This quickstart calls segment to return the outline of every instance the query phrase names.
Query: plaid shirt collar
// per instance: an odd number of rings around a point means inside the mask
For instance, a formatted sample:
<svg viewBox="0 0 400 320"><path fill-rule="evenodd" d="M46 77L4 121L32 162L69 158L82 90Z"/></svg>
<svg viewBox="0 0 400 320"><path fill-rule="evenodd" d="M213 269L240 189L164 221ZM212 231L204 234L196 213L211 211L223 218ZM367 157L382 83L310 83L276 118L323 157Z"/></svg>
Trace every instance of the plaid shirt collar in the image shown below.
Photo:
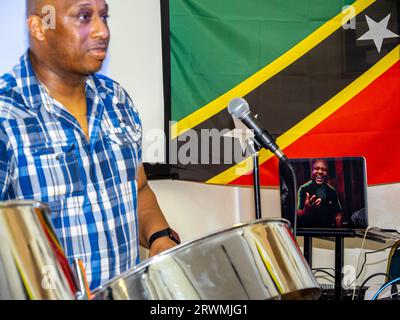
<svg viewBox="0 0 400 320"><path fill-rule="evenodd" d="M35 112L44 104L46 108L49 112L54 111L54 101L49 96L45 87L37 78L31 62L29 48L21 57L18 65L14 67L13 71L14 75L13 77L7 74L2 79L9 85L16 88L21 95L25 103L25 106ZM105 97L110 94L113 94L113 89L103 86L94 75L89 75L86 81L86 89L91 90L94 96ZM43 101L43 96L47 96L50 98Z"/></svg>
<svg viewBox="0 0 400 320"><path fill-rule="evenodd" d="M13 71L13 75L7 74L2 77L7 85L14 88L21 96L24 102L25 107L32 113L37 114L42 106L49 112L65 118L74 124L76 121L60 102L58 102L50 96L45 86L37 78L31 62L29 48L20 59L19 64L14 67ZM88 108L88 114L96 112L99 116L91 117L100 119L106 104L110 104L109 97L114 95L113 88L107 86L100 82L96 75L93 74L88 76L86 83L86 91L88 96L95 97L95 103ZM95 142L98 137L99 125L99 120L94 123L89 123L89 126L93 125L93 130L90 130L90 134L91 148L93 148ZM78 124L75 125L79 128Z"/></svg>

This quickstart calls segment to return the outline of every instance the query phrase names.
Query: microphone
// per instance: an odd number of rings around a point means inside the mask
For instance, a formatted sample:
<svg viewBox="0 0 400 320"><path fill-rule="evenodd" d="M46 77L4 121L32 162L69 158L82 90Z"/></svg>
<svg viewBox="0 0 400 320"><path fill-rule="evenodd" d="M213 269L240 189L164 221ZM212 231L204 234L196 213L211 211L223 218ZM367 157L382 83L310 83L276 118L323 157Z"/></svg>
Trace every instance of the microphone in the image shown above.
<svg viewBox="0 0 400 320"><path fill-rule="evenodd" d="M248 102L242 98L234 98L229 102L228 106L228 110L232 117L239 119L250 129L254 131L255 139L262 147L269 150L277 156L279 160L285 162L288 160L286 156L276 143L276 141L268 131L260 126L257 120L251 113Z"/></svg>

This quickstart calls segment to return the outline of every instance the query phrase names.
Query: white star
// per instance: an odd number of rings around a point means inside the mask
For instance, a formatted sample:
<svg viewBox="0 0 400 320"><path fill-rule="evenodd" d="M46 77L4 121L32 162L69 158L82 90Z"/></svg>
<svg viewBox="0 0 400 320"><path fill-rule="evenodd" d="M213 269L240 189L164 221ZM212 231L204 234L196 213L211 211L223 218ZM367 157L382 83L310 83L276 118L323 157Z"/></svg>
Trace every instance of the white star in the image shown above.
<svg viewBox="0 0 400 320"><path fill-rule="evenodd" d="M388 29L387 28L387 27L391 14L387 16L379 22L378 23L373 20L366 15L366 18L369 29L369 31L367 32L359 38L356 40L373 40L375 45L376 46L379 53L380 53L384 39L389 38L393 38L398 37L400 36L396 34Z"/></svg>
<svg viewBox="0 0 400 320"><path fill-rule="evenodd" d="M254 138L254 134L253 130L248 129L242 122L242 121L235 118L233 118L234 123L236 128L232 130L225 134L224 136L238 139L241 145L242 151L248 150L247 149L247 144L246 140L250 138Z"/></svg>

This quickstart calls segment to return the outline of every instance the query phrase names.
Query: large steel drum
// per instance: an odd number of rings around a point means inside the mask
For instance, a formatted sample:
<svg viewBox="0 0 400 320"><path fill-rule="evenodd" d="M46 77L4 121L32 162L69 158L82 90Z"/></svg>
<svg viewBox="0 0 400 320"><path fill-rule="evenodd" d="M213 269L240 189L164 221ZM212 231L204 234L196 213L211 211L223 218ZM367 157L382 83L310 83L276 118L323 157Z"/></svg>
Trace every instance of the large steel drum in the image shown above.
<svg viewBox="0 0 400 320"><path fill-rule="evenodd" d="M320 294L320 289L290 230L289 222L281 219L267 219L239 225L186 244L178 246L143 262L132 270L107 283L104 287L93 292L94 299L121 300L244 300L285 299L317 299Z"/></svg>
<svg viewBox="0 0 400 320"><path fill-rule="evenodd" d="M80 287L79 279L69 266L59 242L54 234L51 222L48 220L50 212L48 207L38 202L20 201L0 203L0 300L23 300L27 299L38 300L70 300L82 297Z"/></svg>

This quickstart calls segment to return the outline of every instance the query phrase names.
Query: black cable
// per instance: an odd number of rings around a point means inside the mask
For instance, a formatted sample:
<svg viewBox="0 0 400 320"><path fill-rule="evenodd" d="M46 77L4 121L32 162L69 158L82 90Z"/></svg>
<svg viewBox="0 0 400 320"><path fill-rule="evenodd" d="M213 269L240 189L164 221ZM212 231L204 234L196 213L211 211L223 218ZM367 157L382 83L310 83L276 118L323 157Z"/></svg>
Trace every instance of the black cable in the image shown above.
<svg viewBox="0 0 400 320"><path fill-rule="evenodd" d="M362 273L367 261L367 255L383 251L393 247L396 244L392 244L392 245L386 247L373 251L365 252L364 255L364 261L360 270L355 280L357 280L360 276Z"/></svg>
<svg viewBox="0 0 400 320"><path fill-rule="evenodd" d="M285 161L279 160L279 167L282 171L280 173L284 183L287 188L287 194L289 198L288 200L289 206L292 212L290 214L292 217L291 221L293 230L293 234L296 239L297 235L297 210L298 206L297 201L297 183L295 171L289 160Z"/></svg>
<svg viewBox="0 0 400 320"><path fill-rule="evenodd" d="M298 205L297 200L298 202L297 195L297 180L295 171L292 165L290 164L288 160L286 162L287 167L288 167L290 172L291 172L292 181L293 193L293 201L292 201L294 205L294 228L293 226L294 234L295 239L297 235L297 211Z"/></svg>
<svg viewBox="0 0 400 320"><path fill-rule="evenodd" d="M325 267L323 268L317 267L319 268L314 268L311 270L331 270L335 272L336 272L336 269L334 268L329 268Z"/></svg>
<svg viewBox="0 0 400 320"><path fill-rule="evenodd" d="M396 233L400 235L400 232L394 229L380 229L378 230L383 232L390 233Z"/></svg>
<svg viewBox="0 0 400 320"><path fill-rule="evenodd" d="M328 272L323 269L316 268L311 270L315 271L315 273L320 272L324 273L330 276L334 279L335 279L335 276Z"/></svg>
<svg viewBox="0 0 400 320"><path fill-rule="evenodd" d="M362 290L367 282L373 278L379 276L385 276L387 279L392 280L392 277L386 273L380 272L371 275L364 280L359 289L357 297L357 300L360 300L360 297Z"/></svg>

